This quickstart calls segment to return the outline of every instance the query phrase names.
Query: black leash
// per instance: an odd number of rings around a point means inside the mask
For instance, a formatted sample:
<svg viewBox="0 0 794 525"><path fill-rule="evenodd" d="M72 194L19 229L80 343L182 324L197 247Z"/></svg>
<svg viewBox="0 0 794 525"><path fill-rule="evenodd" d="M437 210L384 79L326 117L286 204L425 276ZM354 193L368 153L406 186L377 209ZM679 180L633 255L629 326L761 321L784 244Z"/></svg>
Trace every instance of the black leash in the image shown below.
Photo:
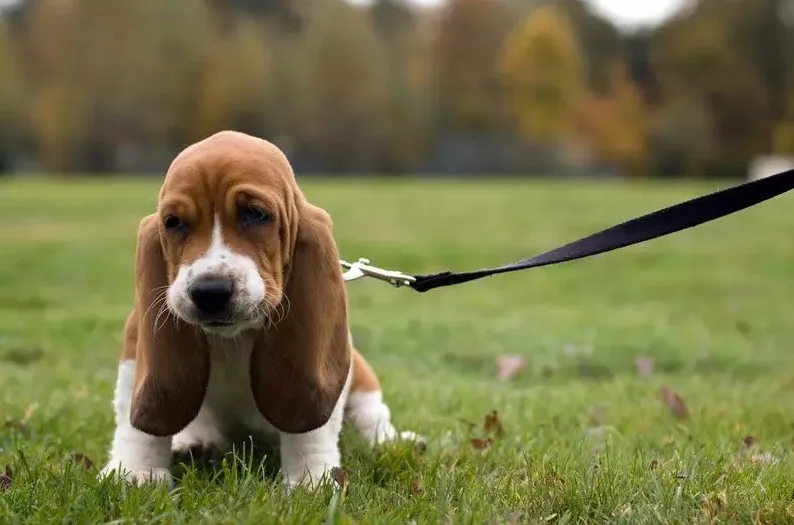
<svg viewBox="0 0 794 525"><path fill-rule="evenodd" d="M561 263L600 254L664 236L726 216L765 201L794 189L794 169L764 178L745 183L686 201L625 222L538 255L498 267L458 273L446 272L425 275L405 276L404 282L395 282L392 274L392 284L409 286L420 293L437 288L459 284L494 275ZM400 276L399 272L390 272Z"/></svg>
<svg viewBox="0 0 794 525"><path fill-rule="evenodd" d="M541 254L499 267L456 273L450 271L424 275L410 275L373 266L364 258L355 263L339 261L346 270L343 277L347 281L366 276L389 282L396 287L407 286L419 292L425 292L437 288L459 284L494 275L561 263L596 255L657 238L720 218L750 207L794 189L794 169L705 195L633 219Z"/></svg>

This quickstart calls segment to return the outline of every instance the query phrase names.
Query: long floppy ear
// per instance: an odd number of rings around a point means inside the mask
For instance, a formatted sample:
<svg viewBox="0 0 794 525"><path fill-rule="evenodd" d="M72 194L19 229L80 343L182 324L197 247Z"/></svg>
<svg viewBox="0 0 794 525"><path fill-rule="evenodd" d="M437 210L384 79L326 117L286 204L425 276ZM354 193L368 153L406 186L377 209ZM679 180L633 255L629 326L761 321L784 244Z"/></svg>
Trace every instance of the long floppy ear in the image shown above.
<svg viewBox="0 0 794 525"><path fill-rule="evenodd" d="M262 332L251 356L251 385L256 403L263 416L281 432L304 433L320 427L327 422L341 394L350 369L351 353L348 331L347 299L330 217L326 212L304 201L299 205L297 234L284 292L289 310L285 318L271 330Z"/></svg>
<svg viewBox="0 0 794 525"><path fill-rule="evenodd" d="M148 434L156 436L170 436L176 434L190 423L198 413L204 398L209 376L209 356L206 345L206 339L195 328L176 318L174 314L167 310L166 297L168 284L167 271L156 215L150 215L142 220L139 227L135 266L135 316L137 321L136 376L130 418L132 426Z"/></svg>

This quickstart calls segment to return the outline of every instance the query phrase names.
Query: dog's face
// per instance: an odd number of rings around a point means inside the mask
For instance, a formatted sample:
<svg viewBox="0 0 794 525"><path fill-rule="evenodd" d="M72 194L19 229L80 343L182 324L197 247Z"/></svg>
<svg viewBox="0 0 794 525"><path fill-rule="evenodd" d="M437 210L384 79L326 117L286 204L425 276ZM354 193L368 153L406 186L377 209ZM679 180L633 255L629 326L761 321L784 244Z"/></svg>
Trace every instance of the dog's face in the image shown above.
<svg viewBox="0 0 794 525"><path fill-rule="evenodd" d="M281 431L296 433L307 432L323 424L329 418L350 371L350 348L347 319L347 300L329 215L306 201L298 187L287 159L272 143L250 136L229 131L216 134L185 149L171 164L160 192L157 211L143 219L139 227L135 269L135 307L130 319L136 334L136 381L130 416L133 427L154 435L172 435L186 426L197 414L203 401L209 378L209 345L203 331L231 338L248 328L251 336L250 385L256 403L264 417Z"/></svg>
<svg viewBox="0 0 794 525"><path fill-rule="evenodd" d="M282 305L285 271L294 240L292 224L295 220L295 196L285 174L288 167L278 151L273 147L273 162L263 163L260 157L248 155L243 151L215 147L211 149L186 150L173 164L162 187L158 211L161 235L169 280L167 302L173 313L186 322L222 336L233 336L246 329L277 321L278 314L285 312Z"/></svg>

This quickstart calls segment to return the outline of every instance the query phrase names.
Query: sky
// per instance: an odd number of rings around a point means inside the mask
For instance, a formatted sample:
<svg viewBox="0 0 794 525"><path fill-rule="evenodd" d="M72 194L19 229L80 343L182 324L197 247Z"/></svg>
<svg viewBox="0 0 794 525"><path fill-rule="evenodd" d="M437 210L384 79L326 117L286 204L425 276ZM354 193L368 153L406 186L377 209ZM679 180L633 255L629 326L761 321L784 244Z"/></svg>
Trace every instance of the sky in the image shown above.
<svg viewBox="0 0 794 525"><path fill-rule="evenodd" d="M650 25L655 25L663 21L687 3L687 0L586 0L597 11L617 25L626 28L635 28ZM419 5L436 5L444 2L444 0L410 0Z"/></svg>

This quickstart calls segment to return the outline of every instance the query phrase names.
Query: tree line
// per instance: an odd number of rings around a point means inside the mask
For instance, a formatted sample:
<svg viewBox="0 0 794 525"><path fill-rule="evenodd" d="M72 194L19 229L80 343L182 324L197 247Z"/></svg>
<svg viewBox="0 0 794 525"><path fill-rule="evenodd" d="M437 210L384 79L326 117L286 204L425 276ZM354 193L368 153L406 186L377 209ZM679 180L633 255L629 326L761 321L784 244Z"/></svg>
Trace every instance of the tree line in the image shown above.
<svg viewBox="0 0 794 525"><path fill-rule="evenodd" d="M701 0L655 29L627 33L596 14L582 0L450 0L437 9L421 9L400 0L377 0L365 6L332 0L26 0L0 14L0 171L34 167L37 171L96 173L161 171L177 150L220 129L237 129L271 139L284 149L301 172L385 174L422 173L615 173L632 176L743 176L752 157L764 154L794 154L794 13L788 0Z"/></svg>

